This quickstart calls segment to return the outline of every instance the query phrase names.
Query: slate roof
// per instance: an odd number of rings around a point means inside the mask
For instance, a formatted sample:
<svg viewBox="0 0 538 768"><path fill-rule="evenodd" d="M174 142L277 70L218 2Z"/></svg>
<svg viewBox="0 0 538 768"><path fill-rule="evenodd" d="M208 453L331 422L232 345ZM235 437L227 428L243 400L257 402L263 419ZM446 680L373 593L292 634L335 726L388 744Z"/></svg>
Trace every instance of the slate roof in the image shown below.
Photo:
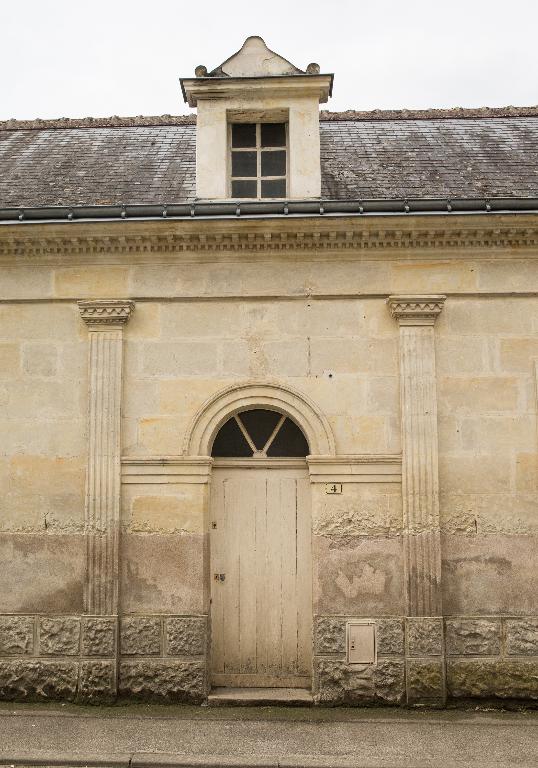
<svg viewBox="0 0 538 768"><path fill-rule="evenodd" d="M414 113L320 113L322 197L337 200L357 199L527 197L538 197L538 109L518 110L507 110L442 112ZM164 117L21 123L0 123L0 208L54 205L171 204L195 199L195 122L192 117Z"/></svg>

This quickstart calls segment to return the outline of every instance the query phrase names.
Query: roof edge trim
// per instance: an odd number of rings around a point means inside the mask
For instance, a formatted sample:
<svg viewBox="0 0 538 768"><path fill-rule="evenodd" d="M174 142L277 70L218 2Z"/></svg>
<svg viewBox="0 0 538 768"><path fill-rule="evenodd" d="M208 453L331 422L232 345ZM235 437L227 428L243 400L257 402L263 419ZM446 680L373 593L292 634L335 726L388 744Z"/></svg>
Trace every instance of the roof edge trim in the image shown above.
<svg viewBox="0 0 538 768"><path fill-rule="evenodd" d="M530 198L422 199L331 200L325 199L298 201L198 201L164 205L127 205L19 207L0 208L0 224L68 222L74 221L177 220L209 218L259 218L297 216L335 216L402 215L520 213L538 213L538 197Z"/></svg>

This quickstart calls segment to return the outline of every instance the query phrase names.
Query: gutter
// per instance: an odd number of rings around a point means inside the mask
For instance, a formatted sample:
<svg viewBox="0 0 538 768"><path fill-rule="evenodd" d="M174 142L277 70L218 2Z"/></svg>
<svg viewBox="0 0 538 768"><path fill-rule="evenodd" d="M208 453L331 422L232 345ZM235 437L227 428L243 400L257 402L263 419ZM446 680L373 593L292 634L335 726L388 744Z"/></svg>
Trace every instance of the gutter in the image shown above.
<svg viewBox="0 0 538 768"><path fill-rule="evenodd" d="M328 199L281 201L196 201L173 204L127 205L96 205L17 207L0 208L0 224L49 223L79 221L124 221L216 219L256 219L290 217L349 217L407 215L488 214L538 213L538 197L516 197L512 198L396 199L352 200L332 200Z"/></svg>

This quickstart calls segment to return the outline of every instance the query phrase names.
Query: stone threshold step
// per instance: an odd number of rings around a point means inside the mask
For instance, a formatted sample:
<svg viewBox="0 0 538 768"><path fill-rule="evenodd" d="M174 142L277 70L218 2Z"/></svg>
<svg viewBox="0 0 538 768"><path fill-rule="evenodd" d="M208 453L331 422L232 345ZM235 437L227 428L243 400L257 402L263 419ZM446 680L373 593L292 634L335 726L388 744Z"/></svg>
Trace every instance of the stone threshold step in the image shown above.
<svg viewBox="0 0 538 768"><path fill-rule="evenodd" d="M208 706L221 706L225 705L234 706L312 706L313 700L311 691L299 688L245 688L217 687L212 689L208 697Z"/></svg>

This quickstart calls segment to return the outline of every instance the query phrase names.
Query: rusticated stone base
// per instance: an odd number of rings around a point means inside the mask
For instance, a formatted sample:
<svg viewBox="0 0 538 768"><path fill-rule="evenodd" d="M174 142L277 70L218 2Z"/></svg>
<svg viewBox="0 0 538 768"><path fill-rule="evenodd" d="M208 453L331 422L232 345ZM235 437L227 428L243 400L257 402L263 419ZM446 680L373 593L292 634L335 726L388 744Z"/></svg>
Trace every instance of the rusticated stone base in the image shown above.
<svg viewBox="0 0 538 768"><path fill-rule="evenodd" d="M0 615L0 700L35 700L58 699L94 704L112 703L118 695L145 700L202 702L207 695L206 661L207 635L207 620L205 616L128 616L120 619L116 616L28 616Z"/></svg>
<svg viewBox="0 0 538 768"><path fill-rule="evenodd" d="M0 699L11 701L34 700L61 700L74 701L77 693L78 673L78 663L74 661L57 660L51 661L23 659L25 660L0 660Z"/></svg>
<svg viewBox="0 0 538 768"><path fill-rule="evenodd" d="M120 664L119 687L119 694L125 697L147 701L166 702L181 702L200 703L205 700L208 694L205 664L200 662L187 662L156 660L146 660L125 661Z"/></svg>
<svg viewBox="0 0 538 768"><path fill-rule="evenodd" d="M315 703L325 706L376 706L380 705L443 706L446 700L461 701L465 699L538 702L538 618L526 616L376 617L317 615L314 624L313 692ZM97 704L113 702L118 696L147 701L201 703L206 699L211 682L207 670L207 656L210 646L207 617L201 615L91 616L0 615L0 700L63 700ZM376 663L349 665L346 660L346 622L355 619L366 619L376 625Z"/></svg>

